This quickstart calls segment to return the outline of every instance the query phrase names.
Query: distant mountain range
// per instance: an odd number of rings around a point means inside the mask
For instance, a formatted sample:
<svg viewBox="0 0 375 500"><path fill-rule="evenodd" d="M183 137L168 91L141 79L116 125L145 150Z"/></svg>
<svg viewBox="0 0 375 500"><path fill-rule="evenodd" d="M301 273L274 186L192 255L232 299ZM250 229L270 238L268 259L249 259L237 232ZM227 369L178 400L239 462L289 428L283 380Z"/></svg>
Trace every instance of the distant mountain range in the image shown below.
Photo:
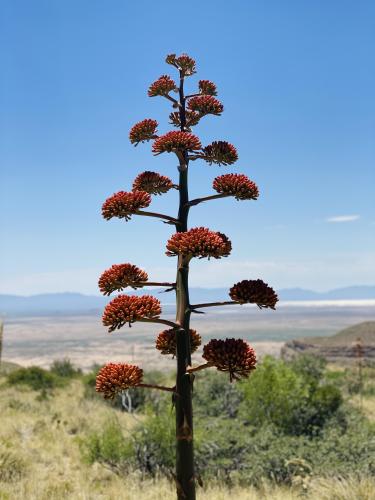
<svg viewBox="0 0 375 500"><path fill-rule="evenodd" d="M53 293L28 296L6 295L0 293L0 316L25 316L75 314L90 314L98 312L108 303L111 298L106 297L66 292L68 293ZM299 288L283 289L278 291L279 299L285 301L351 300L375 299L375 286L352 286L325 292L316 292ZM197 303L227 300L228 296L228 288L207 289L201 288L191 288L190 294L192 303ZM164 303L174 303L174 292L162 293L161 288L148 291L155 295ZM142 294L142 291L131 291L132 294Z"/></svg>

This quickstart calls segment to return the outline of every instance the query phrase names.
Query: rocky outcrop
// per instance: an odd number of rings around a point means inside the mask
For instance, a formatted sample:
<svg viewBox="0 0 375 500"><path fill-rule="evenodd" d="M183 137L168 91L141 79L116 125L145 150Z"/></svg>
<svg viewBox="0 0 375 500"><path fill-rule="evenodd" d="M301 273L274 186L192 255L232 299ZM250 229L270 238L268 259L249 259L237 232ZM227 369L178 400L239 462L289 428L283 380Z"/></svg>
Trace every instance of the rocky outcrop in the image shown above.
<svg viewBox="0 0 375 500"><path fill-rule="evenodd" d="M283 359L290 359L300 354L310 354L325 358L329 361L356 360L359 356L359 349L357 344L347 345L343 345L337 344L333 345L327 344L317 344L311 343L301 340L293 340L286 343L281 350L281 355ZM375 344L361 344L360 350L361 354L360 355L362 359L375 361Z"/></svg>

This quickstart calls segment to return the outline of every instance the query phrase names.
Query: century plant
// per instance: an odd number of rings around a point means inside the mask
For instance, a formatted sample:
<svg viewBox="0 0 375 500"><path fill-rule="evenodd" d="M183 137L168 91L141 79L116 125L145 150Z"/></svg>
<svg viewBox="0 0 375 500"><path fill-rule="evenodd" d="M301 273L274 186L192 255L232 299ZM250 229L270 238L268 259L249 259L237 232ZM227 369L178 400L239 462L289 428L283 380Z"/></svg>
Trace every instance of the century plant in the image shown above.
<svg viewBox="0 0 375 500"><path fill-rule="evenodd" d="M278 299L273 289L259 279L245 279L233 285L228 292L231 300L209 303L191 304L189 298L189 263L194 257L219 259L230 254L232 246L228 237L220 232L203 227L188 228L188 219L190 208L206 201L232 196L237 200L257 200L259 193L257 185L244 174L230 173L218 176L213 181L214 193L202 198L189 199L188 178L189 163L202 160L211 165L233 165L238 159L237 149L231 144L222 140L203 146L192 130L205 115L221 115L224 107L216 97L217 93L216 85L208 80L199 80L196 93L185 94L185 79L196 73L196 62L186 54L179 56L170 53L165 62L178 70L178 83L167 75L163 75L150 85L148 92L149 97L162 96L170 102L172 109L169 123L177 129L158 135L157 130L158 122L148 118L137 123L131 128L129 136L130 142L135 145L153 140L152 150L153 154L174 153L178 161L178 183L156 172L146 171L136 177L129 192L119 191L105 201L102 208L103 217L108 220L114 217L130 220L133 215L155 217L175 227L175 232L166 243L166 256L177 257L177 273L175 283L151 281L145 271L130 263L115 264L101 275L98 286L105 296L128 287L135 289L150 286L164 287L176 293L176 311L175 322L160 317L162 311L160 301L152 295L132 295L120 294L105 307L102 323L108 327L110 332L138 321L163 325L169 327L157 335L155 347L163 354L175 357L177 366L176 383L174 387L165 387L143 383L143 370L136 365L109 363L98 372L96 388L106 398L111 398L131 387L146 387L170 391L175 409L176 423L176 468L175 477L178 499L195 500L195 485L196 479L194 470L192 393L195 372L211 367L228 373L230 382L248 377L256 365L256 356L252 347L242 339L213 339L203 346L203 364L193 368L190 355L201 345L201 337L190 325L191 314L208 307L250 303L262 308L274 308ZM143 210L150 206L152 195L162 195L172 190L178 190L179 202L177 217Z"/></svg>

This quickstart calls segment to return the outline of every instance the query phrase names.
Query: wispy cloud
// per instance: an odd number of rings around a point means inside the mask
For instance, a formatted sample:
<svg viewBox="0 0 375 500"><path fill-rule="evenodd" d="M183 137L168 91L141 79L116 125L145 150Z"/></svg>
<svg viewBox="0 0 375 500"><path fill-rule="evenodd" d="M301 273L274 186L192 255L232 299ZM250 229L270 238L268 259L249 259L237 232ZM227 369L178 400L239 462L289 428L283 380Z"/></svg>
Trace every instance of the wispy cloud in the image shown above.
<svg viewBox="0 0 375 500"><path fill-rule="evenodd" d="M359 219L361 217L358 215L343 215L339 216L334 216L326 218L326 222L332 223L349 222L354 221Z"/></svg>

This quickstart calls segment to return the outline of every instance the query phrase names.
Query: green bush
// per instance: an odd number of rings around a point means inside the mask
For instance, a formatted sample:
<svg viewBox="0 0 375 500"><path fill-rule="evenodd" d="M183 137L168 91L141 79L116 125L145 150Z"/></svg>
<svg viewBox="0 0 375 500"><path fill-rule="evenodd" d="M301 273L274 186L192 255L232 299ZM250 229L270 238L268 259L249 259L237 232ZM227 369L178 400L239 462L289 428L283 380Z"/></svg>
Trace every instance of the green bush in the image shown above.
<svg viewBox="0 0 375 500"><path fill-rule="evenodd" d="M292 435L299 435L303 434L312 435L319 433L324 426L339 408L342 403L342 398L340 390L332 385L319 383L325 372L317 363L310 361L303 363L295 362L289 363L266 356L263 362L259 366L250 379L240 385L244 393L244 399L240 406L239 416L250 424L258 428L267 425L273 425L285 433Z"/></svg>
<svg viewBox="0 0 375 500"><path fill-rule="evenodd" d="M120 473L125 473L132 463L134 454L131 440L125 440L122 430L117 421L114 420L107 423L101 432L95 432L90 434L87 438L80 441L81 448L84 459L90 463L98 462L110 468L115 472Z"/></svg>
<svg viewBox="0 0 375 500"><path fill-rule="evenodd" d="M57 376L50 372L39 367L35 366L30 367L17 369L8 374L7 379L8 384L13 385L24 385L29 387L34 390L46 391L51 390L57 387L62 385L62 381Z"/></svg>
<svg viewBox="0 0 375 500"><path fill-rule="evenodd" d="M238 384L230 383L226 380L224 375L215 371L207 371L197 377L194 383L193 401L196 415L202 415L233 418L237 417L240 404L244 400L244 395Z"/></svg>
<svg viewBox="0 0 375 500"><path fill-rule="evenodd" d="M74 367L70 360L65 358L61 360L54 360L50 368L50 372L60 377L65 378L73 378L81 375L82 371Z"/></svg>

